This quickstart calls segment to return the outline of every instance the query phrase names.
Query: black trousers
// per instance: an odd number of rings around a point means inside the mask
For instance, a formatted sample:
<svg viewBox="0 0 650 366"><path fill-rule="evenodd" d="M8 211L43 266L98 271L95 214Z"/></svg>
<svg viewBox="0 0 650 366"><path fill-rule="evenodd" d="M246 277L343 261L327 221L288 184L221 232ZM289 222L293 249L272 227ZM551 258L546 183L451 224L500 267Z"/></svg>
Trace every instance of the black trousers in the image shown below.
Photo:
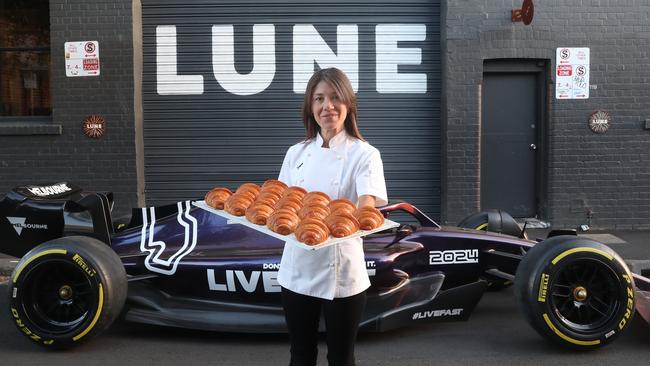
<svg viewBox="0 0 650 366"><path fill-rule="evenodd" d="M354 366L354 346L360 321L366 301L366 295L365 291L354 296L329 300L298 294L282 287L282 300L291 343L291 357L290 366L314 366L317 362L317 354L318 328L321 312L323 312L327 332L326 336L328 349L327 359L330 366Z"/></svg>

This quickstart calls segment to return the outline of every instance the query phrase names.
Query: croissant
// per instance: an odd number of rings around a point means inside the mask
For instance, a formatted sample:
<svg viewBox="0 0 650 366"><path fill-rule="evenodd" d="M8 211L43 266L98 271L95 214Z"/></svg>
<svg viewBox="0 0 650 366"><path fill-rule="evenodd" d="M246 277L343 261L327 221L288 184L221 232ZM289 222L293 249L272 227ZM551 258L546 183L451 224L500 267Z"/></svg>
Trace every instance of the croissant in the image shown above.
<svg viewBox="0 0 650 366"><path fill-rule="evenodd" d="M330 213L328 206L313 205L311 206L303 206L303 208L298 211L298 215L300 219L315 218L320 220L324 220Z"/></svg>
<svg viewBox="0 0 650 366"><path fill-rule="evenodd" d="M283 195L285 189L279 186L275 185L270 185L272 186L268 186L261 189L260 194L272 195L276 197L276 201L280 199Z"/></svg>
<svg viewBox="0 0 650 366"><path fill-rule="evenodd" d="M371 206L366 206L360 208L355 211L354 215L357 219L359 221L360 229L365 230L372 230L377 228L383 225L384 221L384 217L380 211L376 208Z"/></svg>
<svg viewBox="0 0 650 366"><path fill-rule="evenodd" d="M325 219L325 223L328 227L330 231L331 235L337 238L348 236L353 234L358 231L359 227L359 223L357 219L353 216L349 214L341 213L343 214L331 215Z"/></svg>
<svg viewBox="0 0 650 366"><path fill-rule="evenodd" d="M273 207L280 199L280 195L278 195L274 192L266 191L262 190L260 194L257 197L254 202L258 203L265 203L270 206Z"/></svg>
<svg viewBox="0 0 650 366"><path fill-rule="evenodd" d="M297 228L296 227L295 235L298 241L302 242L309 245L314 245L319 244L323 242L328 239L329 235L329 230L327 226L323 221L316 219L312 218L308 218L301 221Z"/></svg>
<svg viewBox="0 0 650 366"><path fill-rule="evenodd" d="M233 193L228 188L220 187L216 187L209 191L205 196L205 202L207 205L216 209L223 209L225 200L227 200Z"/></svg>
<svg viewBox="0 0 650 366"><path fill-rule="evenodd" d="M294 232L300 221L296 213L288 209L279 209L272 214L267 221L267 227L271 230L282 235L288 235Z"/></svg>
<svg viewBox="0 0 650 366"><path fill-rule="evenodd" d="M249 191L253 193L254 197L255 197L259 194L261 189L260 188L257 184L253 183L245 183L241 185L238 188L235 193L241 193L245 191Z"/></svg>
<svg viewBox="0 0 650 366"><path fill-rule="evenodd" d="M295 196L302 201L303 197L307 194L307 192L304 188L297 186L291 186L286 189L283 195L283 197L291 196Z"/></svg>
<svg viewBox="0 0 650 366"><path fill-rule="evenodd" d="M265 181L262 186L262 189L272 186L277 186L281 188L283 190L287 189L287 185L283 182L278 180L270 179L269 179Z"/></svg>
<svg viewBox="0 0 650 366"><path fill-rule="evenodd" d="M264 203L255 203L248 207L245 213L246 219L251 222L255 224L262 225L266 225L268 219L274 211L272 206L268 205Z"/></svg>
<svg viewBox="0 0 650 366"><path fill-rule="evenodd" d="M314 204L314 203L326 206L328 205L330 201L330 197L325 193L317 191L313 191L308 193L304 196L302 201L305 206L308 206Z"/></svg>
<svg viewBox="0 0 650 366"><path fill-rule="evenodd" d="M276 209L287 208L297 213L303 206L301 200L295 196L285 196L276 203L275 207Z"/></svg>
<svg viewBox="0 0 650 366"><path fill-rule="evenodd" d="M337 199L330 202L329 206L331 214L343 213L347 213L352 214L356 211L356 205L351 201L347 199Z"/></svg>
<svg viewBox="0 0 650 366"><path fill-rule="evenodd" d="M241 216L245 215L246 209L250 206L253 201L248 195L241 193L236 193L232 195L225 201L224 206L225 211L236 216Z"/></svg>
<svg viewBox="0 0 650 366"><path fill-rule="evenodd" d="M257 199L255 198L259 195L253 190L244 190L240 192L236 191L235 194L245 197L247 197L252 202L253 202Z"/></svg>

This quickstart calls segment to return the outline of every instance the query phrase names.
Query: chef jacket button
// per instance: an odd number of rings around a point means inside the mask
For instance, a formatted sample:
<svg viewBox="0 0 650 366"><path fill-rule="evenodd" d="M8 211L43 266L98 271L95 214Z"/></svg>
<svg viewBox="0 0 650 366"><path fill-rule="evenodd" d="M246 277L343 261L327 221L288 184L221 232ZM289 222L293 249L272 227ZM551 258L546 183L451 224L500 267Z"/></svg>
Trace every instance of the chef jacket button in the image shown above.
<svg viewBox="0 0 650 366"><path fill-rule="evenodd" d="M338 160L342 160L342 156L337 156L337 158Z"/></svg>
<svg viewBox="0 0 650 366"><path fill-rule="evenodd" d="M334 267L334 263L330 263L329 266L330 267Z"/></svg>
<svg viewBox="0 0 650 366"><path fill-rule="evenodd" d="M332 181L332 185L336 186L340 183L338 181L334 181L333 183Z"/></svg>
<svg viewBox="0 0 650 366"><path fill-rule="evenodd" d="M307 157L310 157L312 155L309 153L308 152Z"/></svg>

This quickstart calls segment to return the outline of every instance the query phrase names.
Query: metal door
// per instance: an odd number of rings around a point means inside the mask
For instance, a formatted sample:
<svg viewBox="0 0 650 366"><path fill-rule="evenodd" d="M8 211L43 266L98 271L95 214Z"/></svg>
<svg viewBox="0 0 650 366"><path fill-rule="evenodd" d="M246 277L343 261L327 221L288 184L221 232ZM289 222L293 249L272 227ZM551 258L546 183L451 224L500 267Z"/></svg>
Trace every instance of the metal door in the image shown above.
<svg viewBox="0 0 650 366"><path fill-rule="evenodd" d="M305 137L300 114L306 80L316 68L339 66L354 79L359 105L359 126L365 138L382 152L389 199L409 201L437 219L440 214L441 149L440 102L441 93L440 22L440 1L420 0L355 1L337 0L326 3L304 1L272 2L261 0L228 1L224 0L143 0L143 96L145 187L147 204L161 204L203 195L214 186L236 187L245 181L260 183L269 178L276 178L287 148Z"/></svg>
<svg viewBox="0 0 650 366"><path fill-rule="evenodd" d="M482 96L481 155L481 209L500 209L505 210L515 217L535 217L537 213L537 175L539 96L538 74L533 72L485 72L483 76Z"/></svg>

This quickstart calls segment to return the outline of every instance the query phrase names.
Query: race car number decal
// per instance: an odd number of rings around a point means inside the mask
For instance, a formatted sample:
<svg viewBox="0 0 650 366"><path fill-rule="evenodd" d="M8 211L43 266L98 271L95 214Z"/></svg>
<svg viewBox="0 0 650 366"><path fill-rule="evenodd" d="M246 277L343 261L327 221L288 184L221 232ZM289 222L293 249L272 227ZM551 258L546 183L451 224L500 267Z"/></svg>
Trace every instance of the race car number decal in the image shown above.
<svg viewBox="0 0 650 366"><path fill-rule="evenodd" d="M468 249L466 250L457 250L435 251L430 251L429 262L430 265L455 264L460 264L479 263L478 249Z"/></svg>
<svg viewBox="0 0 650 366"><path fill-rule="evenodd" d="M150 271L166 275L173 275L176 271L178 265L181 259L193 251L197 243L197 222L195 218L190 215L190 201L177 202L178 211L177 216L177 221L184 229L184 243L176 252L167 259L160 258L165 252L167 246L165 242L161 240L154 240L156 218L154 207L151 207L147 215L147 208L142 208L143 224L141 234L141 241L140 248L142 252L149 252L145 260L145 265Z"/></svg>

